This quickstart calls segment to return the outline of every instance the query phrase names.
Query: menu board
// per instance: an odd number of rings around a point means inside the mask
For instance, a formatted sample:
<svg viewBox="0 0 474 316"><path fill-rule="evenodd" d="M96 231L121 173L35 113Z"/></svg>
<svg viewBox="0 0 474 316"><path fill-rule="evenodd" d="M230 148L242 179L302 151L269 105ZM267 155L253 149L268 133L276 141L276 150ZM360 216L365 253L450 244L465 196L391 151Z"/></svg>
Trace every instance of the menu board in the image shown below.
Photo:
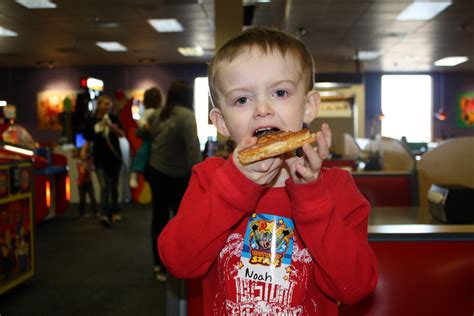
<svg viewBox="0 0 474 316"><path fill-rule="evenodd" d="M350 103L346 101L325 101L321 103L320 110L318 114L318 117L344 117L351 118L352 116L352 111Z"/></svg>

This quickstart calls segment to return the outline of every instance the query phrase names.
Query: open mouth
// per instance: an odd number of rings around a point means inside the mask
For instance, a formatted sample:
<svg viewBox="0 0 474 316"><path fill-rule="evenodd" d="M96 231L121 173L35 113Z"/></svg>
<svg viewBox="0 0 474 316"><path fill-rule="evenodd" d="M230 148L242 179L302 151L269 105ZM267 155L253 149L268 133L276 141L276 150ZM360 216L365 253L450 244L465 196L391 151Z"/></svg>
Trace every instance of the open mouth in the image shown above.
<svg viewBox="0 0 474 316"><path fill-rule="evenodd" d="M280 129L279 129L275 127L263 127L265 128L261 128L257 129L254 133L254 136L259 137L261 137L265 135L275 133L280 132Z"/></svg>

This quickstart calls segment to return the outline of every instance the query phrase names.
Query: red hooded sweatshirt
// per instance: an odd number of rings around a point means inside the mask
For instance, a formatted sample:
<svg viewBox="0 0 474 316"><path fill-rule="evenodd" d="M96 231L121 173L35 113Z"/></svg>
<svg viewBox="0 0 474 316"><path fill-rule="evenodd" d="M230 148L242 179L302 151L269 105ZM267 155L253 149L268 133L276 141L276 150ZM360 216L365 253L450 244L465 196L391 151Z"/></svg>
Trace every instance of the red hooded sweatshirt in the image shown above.
<svg viewBox="0 0 474 316"><path fill-rule="evenodd" d="M350 174L340 169L323 169L315 182L306 184L295 184L292 179L287 179L285 187L269 188L257 184L246 178L237 168L231 159L209 158L193 168L193 174L176 217L170 221L161 234L158 241L159 254L169 271L178 278L203 278L203 315L338 315L338 301L344 304L353 304L366 296L375 288L378 278L376 258L368 244L367 223L370 206L358 190Z"/></svg>

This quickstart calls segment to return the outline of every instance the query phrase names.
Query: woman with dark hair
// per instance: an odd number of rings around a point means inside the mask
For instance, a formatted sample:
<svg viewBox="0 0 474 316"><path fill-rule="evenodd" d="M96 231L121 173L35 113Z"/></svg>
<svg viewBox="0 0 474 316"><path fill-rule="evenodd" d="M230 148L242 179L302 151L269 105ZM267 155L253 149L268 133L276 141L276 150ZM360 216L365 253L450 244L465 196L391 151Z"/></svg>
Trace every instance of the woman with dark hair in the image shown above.
<svg viewBox="0 0 474 316"><path fill-rule="evenodd" d="M162 102L162 93L158 88L153 87L145 91L143 104L145 109L144 113L137 122L138 132L141 135L142 143L137 151L132 164L129 184L131 188L138 188L138 173L144 173L150 155L151 145L151 139L146 133L150 128L148 121L149 117L155 112L156 108L160 107Z"/></svg>
<svg viewBox="0 0 474 316"><path fill-rule="evenodd" d="M176 80L170 86L164 107L156 109L148 120L152 142L150 157L145 174L151 188L152 196L152 214L151 235L155 274L158 281L166 281L166 271L160 260L157 248L157 238L170 219L170 211L176 212L187 187L193 165L201 161L201 155L197 133L196 122L193 109L193 86L187 82L180 80Z"/></svg>

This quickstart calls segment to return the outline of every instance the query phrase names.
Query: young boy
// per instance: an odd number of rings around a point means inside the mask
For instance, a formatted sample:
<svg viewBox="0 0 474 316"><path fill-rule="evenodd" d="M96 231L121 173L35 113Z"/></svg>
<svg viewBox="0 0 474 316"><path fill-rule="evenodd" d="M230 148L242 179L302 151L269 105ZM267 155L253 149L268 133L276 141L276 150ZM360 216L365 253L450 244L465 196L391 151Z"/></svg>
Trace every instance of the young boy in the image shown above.
<svg viewBox="0 0 474 316"><path fill-rule="evenodd" d="M176 217L171 220L159 238L158 245L162 260L172 274L179 278L191 278L202 277L204 315L338 315L338 303L351 304L359 301L375 288L378 277L376 259L368 243L367 232L369 205L357 189L349 173L339 169L321 169L321 163L328 156L332 133L326 123L317 134L317 147L307 144L302 147L304 157L288 154L245 165L240 164L237 156L239 151L256 143L256 136L266 129L296 131L316 117L320 103L319 94L313 90L314 70L312 57L301 41L281 31L264 28L253 28L244 32L224 45L212 60L209 69L209 85L215 108L210 112L211 120L222 135L232 137L238 145L230 159L209 158L194 167L191 180Z"/></svg>
<svg viewBox="0 0 474 316"><path fill-rule="evenodd" d="M85 213L85 208L87 196L89 197L91 204L92 213L94 216L98 216L97 208L97 204L95 196L94 188L92 180L92 174L94 167L91 155L88 153L86 157L81 157L80 153L81 149L73 149L73 156L76 160L77 174L78 174L77 181L77 185L79 193L79 200L78 211L80 216L85 218L89 217L89 213Z"/></svg>

